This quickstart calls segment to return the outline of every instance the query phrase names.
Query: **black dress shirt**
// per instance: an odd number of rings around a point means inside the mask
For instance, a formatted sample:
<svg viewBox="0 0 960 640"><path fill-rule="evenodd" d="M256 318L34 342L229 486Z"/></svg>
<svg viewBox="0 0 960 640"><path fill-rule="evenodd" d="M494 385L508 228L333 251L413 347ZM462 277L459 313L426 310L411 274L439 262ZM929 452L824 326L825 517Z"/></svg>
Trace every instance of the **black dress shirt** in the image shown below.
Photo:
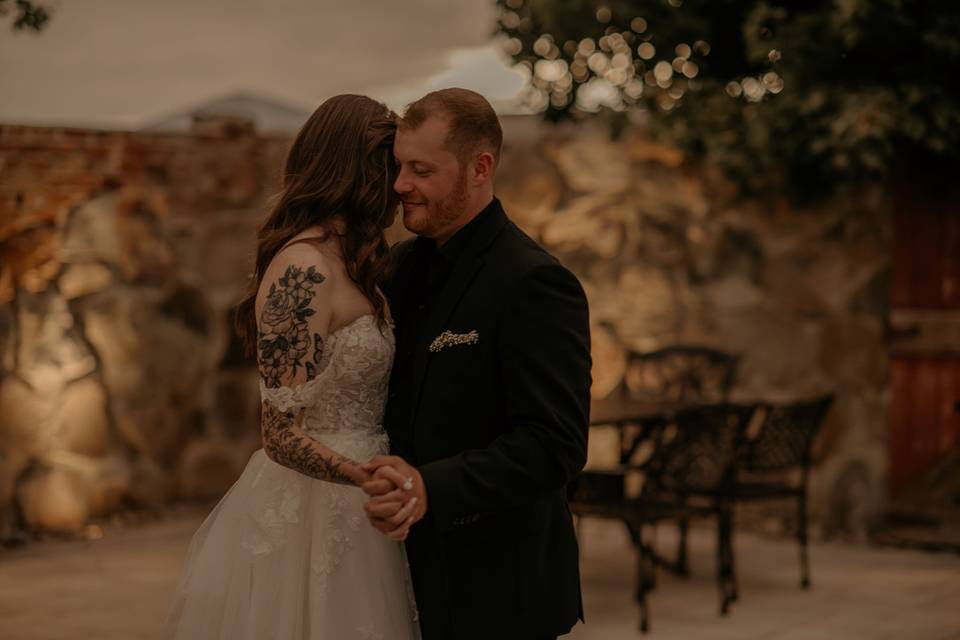
<svg viewBox="0 0 960 640"><path fill-rule="evenodd" d="M417 465L411 421L414 368L414 355L423 337L422 333L425 322L438 295L461 254L490 210L500 206L496 198L476 216L442 245L438 247L435 240L421 236L415 240L409 259L413 261L413 271L417 275L414 285L407 290L403 299L395 302L393 312L396 330L396 346L395 363L391 374L389 412L385 422L394 425L405 425L405 428L396 428L392 435L392 446L398 454L412 464Z"/></svg>

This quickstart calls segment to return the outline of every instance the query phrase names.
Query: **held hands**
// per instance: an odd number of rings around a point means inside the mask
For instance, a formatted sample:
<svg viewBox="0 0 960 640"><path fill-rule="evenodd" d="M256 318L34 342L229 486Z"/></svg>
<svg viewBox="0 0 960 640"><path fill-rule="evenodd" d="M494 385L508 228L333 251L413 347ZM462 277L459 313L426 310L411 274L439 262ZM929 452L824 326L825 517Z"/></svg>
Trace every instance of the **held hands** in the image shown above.
<svg viewBox="0 0 960 640"><path fill-rule="evenodd" d="M365 506L366 514L372 526L392 539L402 541L406 539L412 525L424 517L427 509L427 497L424 483L419 471L398 456L377 456L361 467L364 472L371 474L371 478L360 486L370 499Z"/></svg>

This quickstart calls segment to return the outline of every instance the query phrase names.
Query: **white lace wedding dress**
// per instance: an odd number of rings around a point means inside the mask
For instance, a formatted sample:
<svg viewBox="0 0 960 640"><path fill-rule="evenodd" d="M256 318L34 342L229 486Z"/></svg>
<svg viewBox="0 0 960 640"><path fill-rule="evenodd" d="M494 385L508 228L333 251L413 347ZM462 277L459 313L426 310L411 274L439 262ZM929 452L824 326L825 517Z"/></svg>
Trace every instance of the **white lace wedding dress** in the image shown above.
<svg viewBox="0 0 960 640"><path fill-rule="evenodd" d="M420 638L404 547L379 533L367 523L363 509L366 497L359 488L317 480L272 462L261 449L254 453L241 476L206 519L193 538L165 628L165 637L180 640L403 640ZM266 388L261 380L261 397L283 411L305 408L303 427L312 437L353 460L363 461L388 452L388 441L382 425L387 385L395 347L391 330L381 331L375 316L365 315L329 335L317 377L295 388Z"/></svg>

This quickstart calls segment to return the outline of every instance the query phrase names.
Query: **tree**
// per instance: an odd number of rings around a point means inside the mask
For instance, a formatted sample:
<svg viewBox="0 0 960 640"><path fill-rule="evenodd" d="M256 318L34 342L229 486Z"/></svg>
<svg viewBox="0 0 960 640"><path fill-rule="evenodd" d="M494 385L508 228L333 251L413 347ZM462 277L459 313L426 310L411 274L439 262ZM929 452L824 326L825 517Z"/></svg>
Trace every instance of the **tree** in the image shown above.
<svg viewBox="0 0 960 640"><path fill-rule="evenodd" d="M960 13L950 0L584 0L499 0L499 27L507 54L529 71L528 104L552 121L598 114L618 128L630 120L645 122L652 132L722 166L745 187L755 189L792 189L795 195L810 196L861 181L881 178L903 164L927 172L943 173L960 158L960 83L953 79L960 62Z"/></svg>
<svg viewBox="0 0 960 640"><path fill-rule="evenodd" d="M11 11L15 12L12 27L13 31L31 30L38 32L46 25L50 17L48 10L43 6L28 0L0 0L0 17L5 18Z"/></svg>

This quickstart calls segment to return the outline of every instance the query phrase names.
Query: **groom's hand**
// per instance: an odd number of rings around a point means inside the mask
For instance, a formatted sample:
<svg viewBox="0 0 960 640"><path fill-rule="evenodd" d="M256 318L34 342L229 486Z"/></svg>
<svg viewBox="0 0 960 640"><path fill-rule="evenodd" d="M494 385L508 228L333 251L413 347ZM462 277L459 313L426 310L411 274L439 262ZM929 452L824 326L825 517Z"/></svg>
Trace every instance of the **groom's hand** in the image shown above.
<svg viewBox="0 0 960 640"><path fill-rule="evenodd" d="M407 537L410 527L424 516L427 510L427 498L425 485L418 470L397 456L379 456L362 466L363 471L373 474L371 479L360 486L371 498L365 507L368 518L375 528L394 539L403 540Z"/></svg>

